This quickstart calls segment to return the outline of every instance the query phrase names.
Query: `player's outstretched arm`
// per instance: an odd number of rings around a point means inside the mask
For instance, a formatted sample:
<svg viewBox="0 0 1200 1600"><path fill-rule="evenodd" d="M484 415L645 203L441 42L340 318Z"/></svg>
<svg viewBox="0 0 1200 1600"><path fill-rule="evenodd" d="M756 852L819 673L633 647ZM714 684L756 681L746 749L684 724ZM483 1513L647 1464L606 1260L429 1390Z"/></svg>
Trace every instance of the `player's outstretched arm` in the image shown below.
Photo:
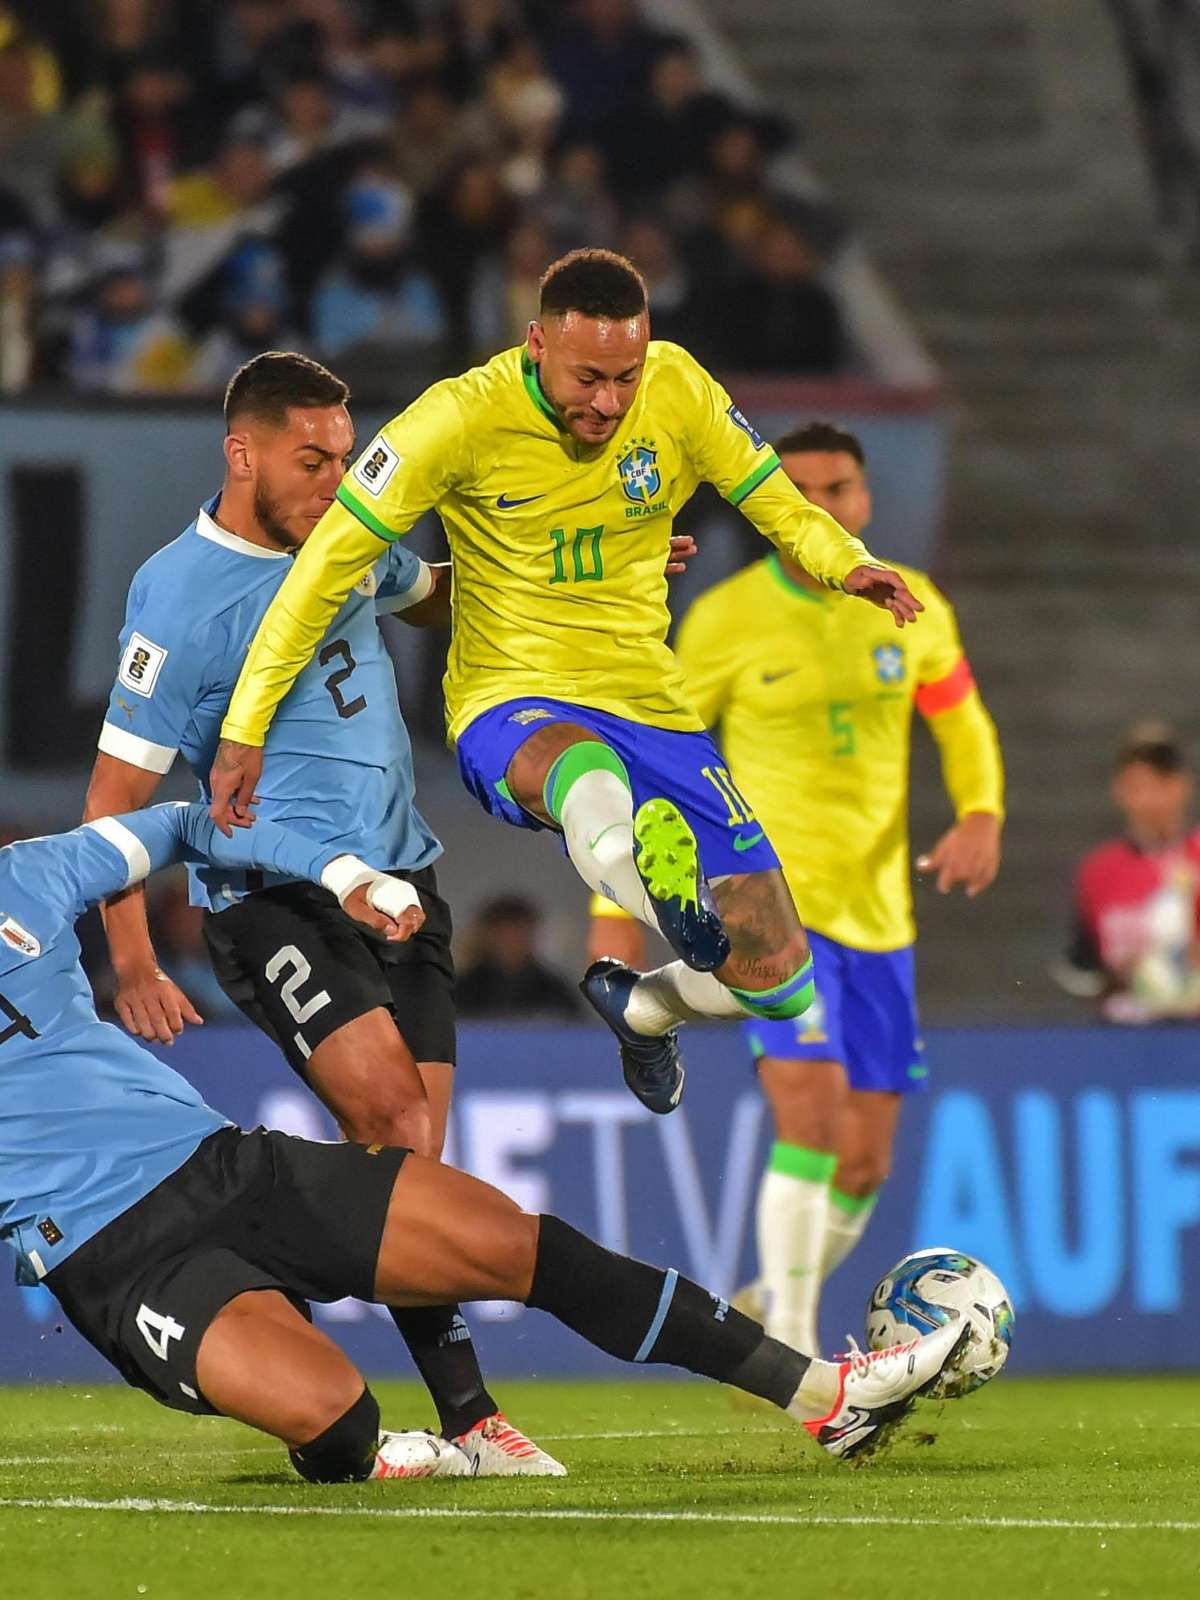
<svg viewBox="0 0 1200 1600"><path fill-rule="evenodd" d="M114 1001L118 1017L129 1033L146 1041L171 1045L187 1024L202 1025L204 1021L182 989L160 968L152 942L146 914L144 890L140 882L101 902L101 914L117 986ZM83 821L138 810L149 804L162 779L160 775L99 751L96 759L84 806Z"/></svg>

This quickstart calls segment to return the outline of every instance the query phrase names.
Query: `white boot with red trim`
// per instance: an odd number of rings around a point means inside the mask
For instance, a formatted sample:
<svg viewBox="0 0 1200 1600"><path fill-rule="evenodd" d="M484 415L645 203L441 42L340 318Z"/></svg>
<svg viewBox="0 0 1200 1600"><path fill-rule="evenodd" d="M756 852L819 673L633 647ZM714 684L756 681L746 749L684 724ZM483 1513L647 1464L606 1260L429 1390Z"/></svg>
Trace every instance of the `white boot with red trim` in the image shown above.
<svg viewBox="0 0 1200 1600"><path fill-rule="evenodd" d="M568 1475L566 1467L539 1447L511 1424L501 1412L495 1412L452 1441L474 1464L474 1475L480 1477L515 1475L542 1477L559 1477Z"/></svg>
<svg viewBox="0 0 1200 1600"><path fill-rule="evenodd" d="M788 1409L826 1451L842 1460L871 1455L887 1442L899 1422L911 1411L917 1398L932 1391L944 1375L954 1372L970 1338L970 1322L951 1322L922 1337L875 1352L863 1352L855 1346L836 1364L837 1394L827 1414L813 1418L811 1400L801 1394L809 1385L804 1382Z"/></svg>
<svg viewBox="0 0 1200 1600"><path fill-rule="evenodd" d="M421 1478L444 1476L474 1476L473 1460L454 1443L427 1431L393 1431L381 1430L378 1449L370 1477L374 1479Z"/></svg>

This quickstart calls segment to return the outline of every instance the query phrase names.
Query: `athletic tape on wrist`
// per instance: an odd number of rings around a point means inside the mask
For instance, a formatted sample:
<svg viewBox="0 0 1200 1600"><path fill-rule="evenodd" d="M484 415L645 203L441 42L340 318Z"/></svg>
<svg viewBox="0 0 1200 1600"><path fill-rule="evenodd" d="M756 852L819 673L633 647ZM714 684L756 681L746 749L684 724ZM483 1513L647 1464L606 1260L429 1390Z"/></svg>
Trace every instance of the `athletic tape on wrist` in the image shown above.
<svg viewBox="0 0 1200 1600"><path fill-rule="evenodd" d="M320 880L323 887L335 895L340 904L344 905L346 898L357 888L364 884L372 883L381 874L353 854L345 854L336 858L323 869Z"/></svg>
<svg viewBox="0 0 1200 1600"><path fill-rule="evenodd" d="M355 856L347 854L336 858L326 866L321 875L321 884L336 896L342 906L355 889L367 884L367 903L383 914L396 919L405 911L420 906L419 896L412 884L371 867Z"/></svg>

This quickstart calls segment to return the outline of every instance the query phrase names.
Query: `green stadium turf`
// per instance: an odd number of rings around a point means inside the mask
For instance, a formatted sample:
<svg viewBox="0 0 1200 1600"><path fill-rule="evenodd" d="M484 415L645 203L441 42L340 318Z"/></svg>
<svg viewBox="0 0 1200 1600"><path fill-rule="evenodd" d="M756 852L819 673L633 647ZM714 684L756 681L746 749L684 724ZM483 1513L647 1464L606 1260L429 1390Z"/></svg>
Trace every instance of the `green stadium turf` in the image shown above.
<svg viewBox="0 0 1200 1600"><path fill-rule="evenodd" d="M856 1471L825 1459L800 1432L772 1414L734 1410L726 1393L705 1383L510 1383L497 1385L513 1418L570 1465L567 1480L387 1483L317 1489L299 1481L270 1442L228 1421L177 1416L122 1388L0 1390L0 1593L28 1599L259 1600L383 1596L419 1600L436 1592L525 1600L658 1600L666 1596L883 1597L923 1592L1067 1597L1200 1595L1200 1379L1139 1379L1000 1381L964 1402L922 1407L888 1453ZM411 1385L378 1383L386 1425L421 1426L428 1406Z"/></svg>

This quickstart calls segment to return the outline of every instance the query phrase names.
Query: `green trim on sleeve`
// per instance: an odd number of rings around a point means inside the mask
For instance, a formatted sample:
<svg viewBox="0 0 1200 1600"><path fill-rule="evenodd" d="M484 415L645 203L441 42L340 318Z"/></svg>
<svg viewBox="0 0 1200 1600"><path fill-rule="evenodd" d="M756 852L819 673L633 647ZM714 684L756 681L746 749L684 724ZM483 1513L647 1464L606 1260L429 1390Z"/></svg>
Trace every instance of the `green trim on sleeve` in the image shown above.
<svg viewBox="0 0 1200 1600"><path fill-rule="evenodd" d="M400 536L398 532L390 528L378 518L351 493L342 482L336 492L336 499L368 529L389 544L395 541Z"/></svg>
<svg viewBox="0 0 1200 1600"><path fill-rule="evenodd" d="M755 489L781 465L780 459L775 452L771 451L769 457L764 461L740 484L726 496L728 503L736 507L742 503Z"/></svg>

